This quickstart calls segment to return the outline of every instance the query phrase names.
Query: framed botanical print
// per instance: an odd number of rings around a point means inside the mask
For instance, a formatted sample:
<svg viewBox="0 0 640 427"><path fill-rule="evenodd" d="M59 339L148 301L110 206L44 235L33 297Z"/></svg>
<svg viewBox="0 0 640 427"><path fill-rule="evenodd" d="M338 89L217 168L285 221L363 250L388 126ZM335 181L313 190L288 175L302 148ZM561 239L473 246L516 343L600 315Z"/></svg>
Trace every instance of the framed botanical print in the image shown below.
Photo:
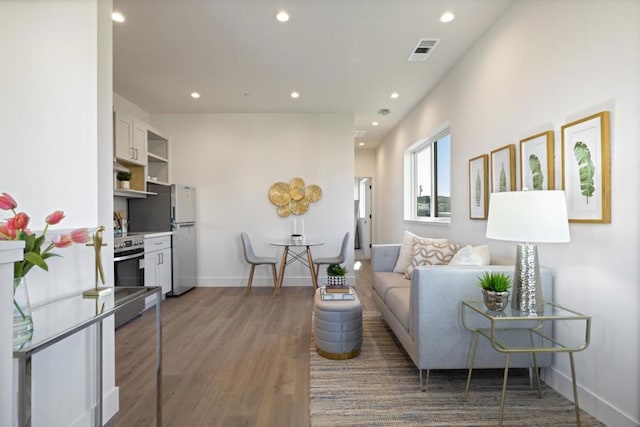
<svg viewBox="0 0 640 427"><path fill-rule="evenodd" d="M470 219L486 219L488 210L488 156L484 154L469 160L469 197Z"/></svg>
<svg viewBox="0 0 640 427"><path fill-rule="evenodd" d="M531 136L520 141L520 160L521 182L521 189L534 190L553 190L555 187L554 164L554 136L553 131L547 131Z"/></svg>
<svg viewBox="0 0 640 427"><path fill-rule="evenodd" d="M515 191L516 187L515 170L515 144L511 144L495 150L491 152L491 193L500 192Z"/></svg>
<svg viewBox="0 0 640 427"><path fill-rule="evenodd" d="M569 221L574 222L597 223L611 223L610 152L610 135L609 112L603 111L562 126L562 186L565 191Z"/></svg>

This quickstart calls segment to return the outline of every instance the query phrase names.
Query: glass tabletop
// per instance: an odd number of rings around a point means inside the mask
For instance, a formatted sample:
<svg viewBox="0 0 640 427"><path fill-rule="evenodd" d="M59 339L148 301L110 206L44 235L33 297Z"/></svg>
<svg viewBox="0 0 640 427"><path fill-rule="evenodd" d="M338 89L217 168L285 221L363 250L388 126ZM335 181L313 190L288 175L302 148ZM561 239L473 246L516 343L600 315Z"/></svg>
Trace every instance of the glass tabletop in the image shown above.
<svg viewBox="0 0 640 427"><path fill-rule="evenodd" d="M311 240L299 241L294 241L284 239L286 240L276 241L270 242L270 245L276 246L287 247L304 247L324 245L324 242Z"/></svg>
<svg viewBox="0 0 640 427"><path fill-rule="evenodd" d="M159 291L160 287L147 287L137 286L135 287L117 287L113 288L118 295L116 303L114 292L100 297L92 298L83 297L82 292L77 292L32 308L33 332L31 339L13 350L13 357L25 357L37 352L91 324L111 315L132 301L149 296Z"/></svg>
<svg viewBox="0 0 640 427"><path fill-rule="evenodd" d="M539 313L530 313L512 308L510 304L502 312L498 312L487 309L482 301L463 301L463 305L467 306L482 315L490 319L497 321L528 320L543 320L564 319L568 320L587 319L590 317L569 309L552 302L543 302L544 310Z"/></svg>

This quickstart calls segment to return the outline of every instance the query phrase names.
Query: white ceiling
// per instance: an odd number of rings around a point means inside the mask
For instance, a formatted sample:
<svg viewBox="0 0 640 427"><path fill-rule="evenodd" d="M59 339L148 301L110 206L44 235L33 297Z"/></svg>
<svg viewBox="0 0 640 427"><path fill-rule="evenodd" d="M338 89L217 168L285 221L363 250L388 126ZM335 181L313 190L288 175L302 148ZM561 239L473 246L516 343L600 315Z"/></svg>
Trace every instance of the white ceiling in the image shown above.
<svg viewBox="0 0 640 427"><path fill-rule="evenodd" d="M354 117L354 130L367 130L365 137L355 139L353 143L365 142L364 148L374 148L387 134L500 16L514 0L114 0L114 9L123 13L127 19L123 24L114 23L114 91L151 113L351 113ZM409 62L407 58L420 38L441 39L425 62ZM275 21L276 12L285 9L292 17L286 24ZM452 11L456 17L452 23L442 24L438 19L444 11ZM189 95L194 91L201 93L201 98L195 101ZM377 113L383 107L392 110L388 116ZM291 99L291 91L300 92L300 99ZM399 99L390 99L391 92L399 92ZM373 120L381 124L372 127Z"/></svg>

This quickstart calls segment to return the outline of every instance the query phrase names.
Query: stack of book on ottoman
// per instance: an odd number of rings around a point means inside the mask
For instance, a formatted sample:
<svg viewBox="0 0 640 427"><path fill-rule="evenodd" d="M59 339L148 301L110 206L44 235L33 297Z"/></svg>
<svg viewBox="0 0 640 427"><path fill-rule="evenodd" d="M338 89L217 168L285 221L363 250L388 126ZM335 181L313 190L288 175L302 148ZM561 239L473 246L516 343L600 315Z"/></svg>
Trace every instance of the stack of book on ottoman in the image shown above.
<svg viewBox="0 0 640 427"><path fill-rule="evenodd" d="M328 285L325 287L321 287L320 290L322 300L355 300L355 294L353 290L350 286L340 286Z"/></svg>

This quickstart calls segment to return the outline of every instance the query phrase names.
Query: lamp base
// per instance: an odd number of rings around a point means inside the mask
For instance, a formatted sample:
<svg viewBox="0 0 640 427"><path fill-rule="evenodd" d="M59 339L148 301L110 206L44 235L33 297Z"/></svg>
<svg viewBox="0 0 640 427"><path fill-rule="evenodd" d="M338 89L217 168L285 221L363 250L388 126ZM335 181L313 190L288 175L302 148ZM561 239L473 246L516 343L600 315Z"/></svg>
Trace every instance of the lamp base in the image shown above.
<svg viewBox="0 0 640 427"><path fill-rule="evenodd" d="M513 309L533 314L539 314L544 311L544 307L540 277L540 271L538 262L537 245L526 243L524 244L518 244L515 269L514 286L512 301L512 307Z"/></svg>

